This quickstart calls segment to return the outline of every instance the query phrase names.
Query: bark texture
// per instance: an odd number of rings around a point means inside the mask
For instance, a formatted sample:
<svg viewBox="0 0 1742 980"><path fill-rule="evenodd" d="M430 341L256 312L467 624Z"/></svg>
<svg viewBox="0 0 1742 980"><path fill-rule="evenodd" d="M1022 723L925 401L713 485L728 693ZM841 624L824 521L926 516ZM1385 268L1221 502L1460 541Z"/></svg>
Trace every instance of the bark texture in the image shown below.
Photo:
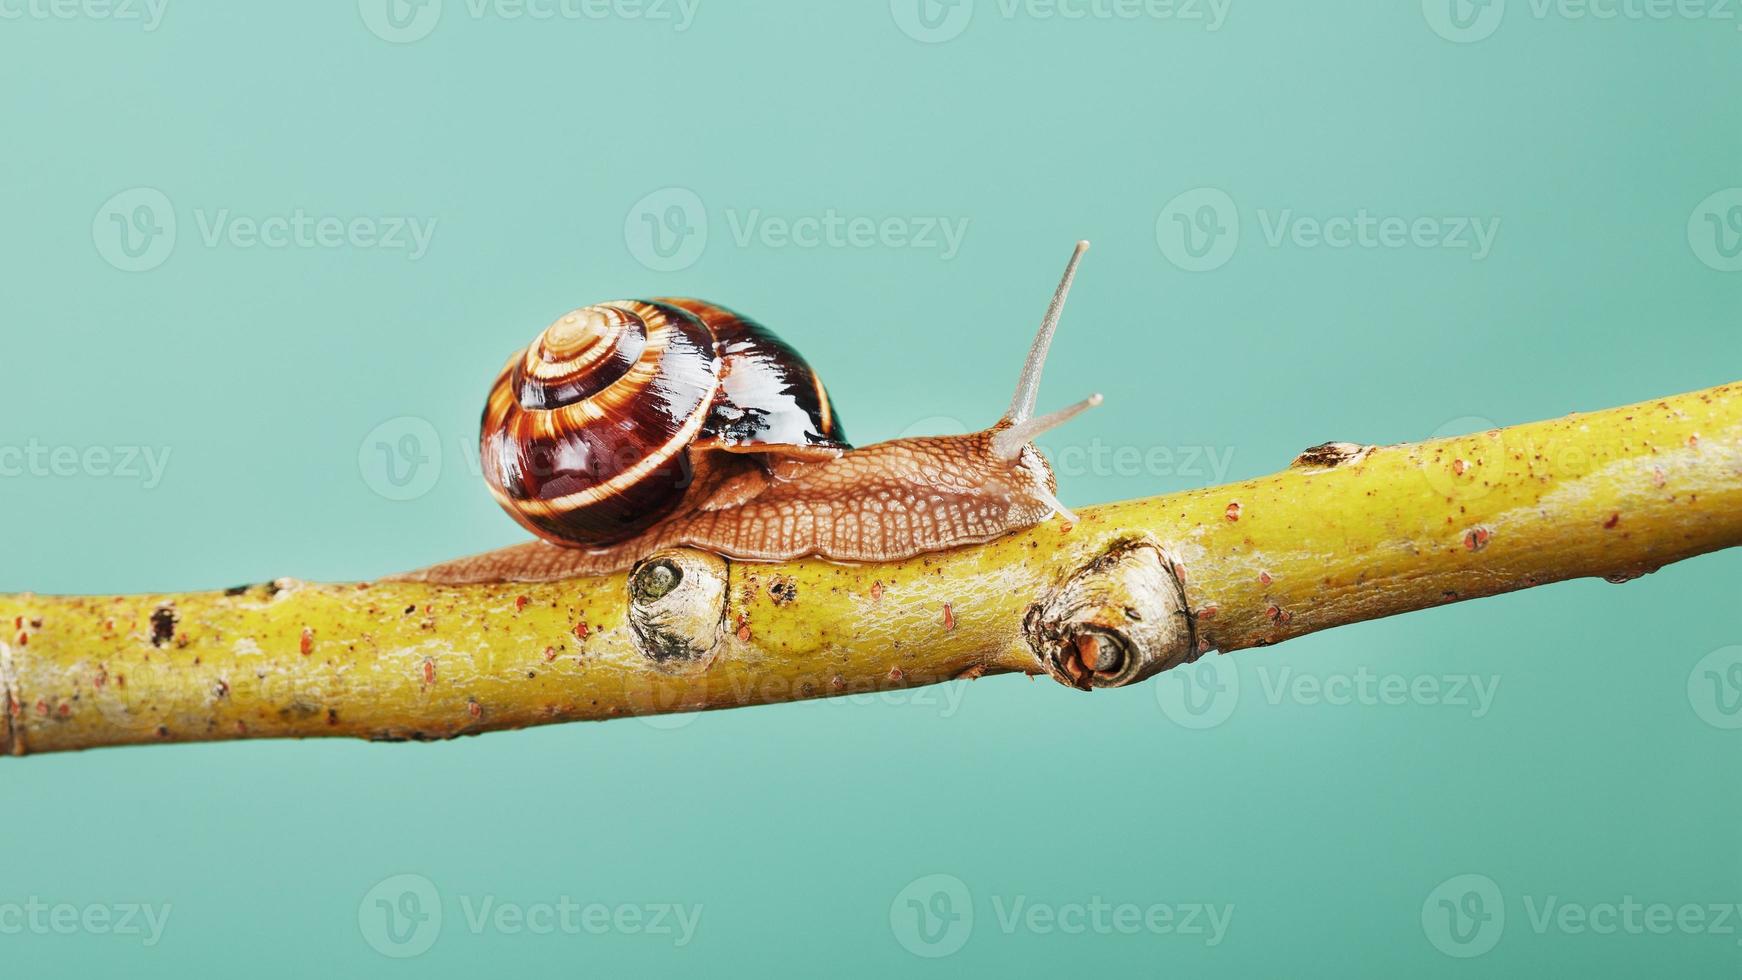
<svg viewBox="0 0 1742 980"><path fill-rule="evenodd" d="M1623 581L1691 556L1742 543L1742 385L1734 384L1641 404L1424 443L1385 447L1332 443L1310 448L1283 472L1242 483L1089 508L1074 527L1053 521L979 545L885 564L737 563L685 548L655 553L627 572L546 582L441 586L409 581L318 586L288 580L224 592L110 597L0 596L0 752L16 755L121 744L259 737L356 736L375 739L434 739L534 724L756 704L925 684L1002 672L1048 673L1073 688L1121 686L1206 654L1280 642L1316 630L1586 575Z"/></svg>

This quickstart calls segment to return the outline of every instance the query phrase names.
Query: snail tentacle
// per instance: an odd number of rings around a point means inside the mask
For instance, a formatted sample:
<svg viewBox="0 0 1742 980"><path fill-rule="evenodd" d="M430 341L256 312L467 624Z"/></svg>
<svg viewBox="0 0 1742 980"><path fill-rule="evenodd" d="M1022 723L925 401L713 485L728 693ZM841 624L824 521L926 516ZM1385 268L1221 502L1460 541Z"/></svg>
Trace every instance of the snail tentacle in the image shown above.
<svg viewBox="0 0 1742 980"><path fill-rule="evenodd" d="M1010 423L1019 424L1033 415L1045 362L1080 261L1090 246L1086 240L1077 243L1048 307L1046 314L1028 353L1012 402L1004 417Z"/></svg>
<svg viewBox="0 0 1742 980"><path fill-rule="evenodd" d="M1004 428L995 429L992 440L992 453L1008 461L1017 459L1023 447L1040 435L1064 424L1087 410L1100 405L1104 399L1101 394L1095 393L1082 401L1039 417L1034 417Z"/></svg>

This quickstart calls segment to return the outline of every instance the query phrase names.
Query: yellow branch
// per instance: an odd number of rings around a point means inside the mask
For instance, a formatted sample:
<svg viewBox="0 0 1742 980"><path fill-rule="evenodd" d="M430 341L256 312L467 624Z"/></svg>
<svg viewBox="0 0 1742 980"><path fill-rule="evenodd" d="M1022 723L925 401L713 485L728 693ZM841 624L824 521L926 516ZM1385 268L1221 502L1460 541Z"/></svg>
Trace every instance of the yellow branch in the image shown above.
<svg viewBox="0 0 1742 980"><path fill-rule="evenodd" d="M1242 483L1085 509L1077 527L1051 522L982 546L882 565L737 564L689 551L660 554L630 573L541 584L448 587L414 583L315 585L286 581L232 592L120 597L0 596L0 753L25 754L129 743L320 735L427 739L552 722L784 701L930 683L1002 671L1046 672L1081 687L1126 684L1204 653L1272 643L1320 629L1579 576L1633 577L1682 558L1742 543L1742 385L1729 385L1648 403L1409 446L1317 446L1284 472Z"/></svg>

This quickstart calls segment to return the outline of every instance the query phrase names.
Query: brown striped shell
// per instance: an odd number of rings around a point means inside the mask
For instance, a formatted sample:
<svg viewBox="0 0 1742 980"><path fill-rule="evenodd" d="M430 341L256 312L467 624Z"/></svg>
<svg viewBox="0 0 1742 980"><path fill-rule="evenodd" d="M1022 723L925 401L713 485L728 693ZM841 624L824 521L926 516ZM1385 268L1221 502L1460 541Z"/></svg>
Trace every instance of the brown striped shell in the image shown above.
<svg viewBox="0 0 1742 980"><path fill-rule="evenodd" d="M395 578L444 584L541 581L620 571L660 549L689 546L740 560L773 561L813 556L845 562L891 561L983 541L1056 517L1076 521L1057 498L1052 470L1031 440L1100 402L1098 395L1048 414L1034 414L1041 373L1074 273L1088 243L1078 242L1028 354L1009 408L991 428L963 435L901 439L849 449L822 385L800 356L762 327L721 307L686 298L601 304L564 315L503 371L486 407L482 438L484 469L493 493L511 515L544 539L430 567Z"/></svg>
<svg viewBox="0 0 1742 980"><path fill-rule="evenodd" d="M848 447L820 380L800 355L759 324L717 305L686 299L611 302L575 310L557 319L523 352L511 359L494 384L481 421L481 461L492 494L513 517L540 537L561 544L593 548L636 536L670 513L687 494L708 489L721 475L713 453L831 458Z"/></svg>

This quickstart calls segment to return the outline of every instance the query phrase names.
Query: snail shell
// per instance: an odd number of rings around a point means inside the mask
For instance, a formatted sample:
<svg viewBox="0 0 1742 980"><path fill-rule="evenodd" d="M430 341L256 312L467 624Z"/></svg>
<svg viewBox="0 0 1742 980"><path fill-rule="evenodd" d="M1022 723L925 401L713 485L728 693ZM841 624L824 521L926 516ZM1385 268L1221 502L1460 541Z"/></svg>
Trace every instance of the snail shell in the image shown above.
<svg viewBox="0 0 1742 980"><path fill-rule="evenodd" d="M485 410L481 441L485 475L494 495L515 519L543 539L429 567L396 578L446 584L546 581L625 570L655 550L688 547L739 560L774 561L813 556L843 562L892 561L993 539L1057 516L1076 521L1059 500L1052 470L1032 440L1100 402L1098 395L1043 416L1034 413L1042 369L1076 268L1088 243L1079 242L1033 342L1009 408L990 428L963 435L907 438L850 449L822 384L800 356L763 327L722 307L690 299L618 302L583 308L562 316L500 374Z"/></svg>
<svg viewBox="0 0 1742 980"><path fill-rule="evenodd" d="M823 385L803 358L766 328L723 307L691 299L610 302L574 310L558 318L525 351L511 359L494 384L481 421L483 475L497 501L526 528L549 541L584 547L605 545L638 535L669 514L687 494L708 486L710 473L697 471L708 451L830 459L848 447Z"/></svg>

